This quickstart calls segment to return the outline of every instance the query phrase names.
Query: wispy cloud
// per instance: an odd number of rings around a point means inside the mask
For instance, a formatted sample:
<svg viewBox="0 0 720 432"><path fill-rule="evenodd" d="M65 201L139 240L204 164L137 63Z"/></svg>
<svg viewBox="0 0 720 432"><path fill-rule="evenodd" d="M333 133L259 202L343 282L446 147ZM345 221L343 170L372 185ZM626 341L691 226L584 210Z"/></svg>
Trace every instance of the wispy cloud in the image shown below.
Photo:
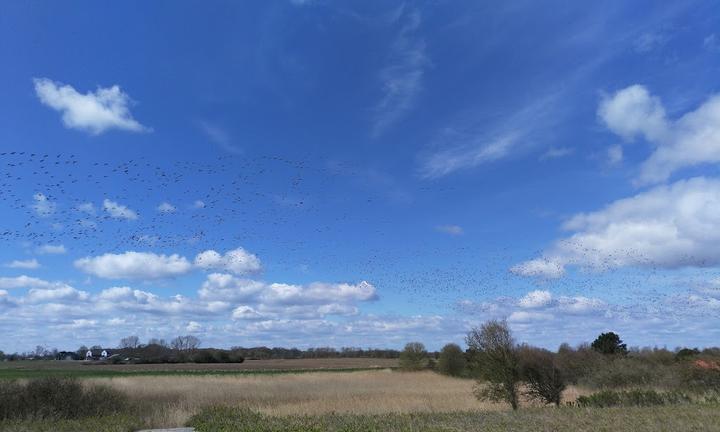
<svg viewBox="0 0 720 432"><path fill-rule="evenodd" d="M423 79L426 67L430 64L426 52L426 43L417 34L422 21L420 12L416 10L406 11L402 6L392 21L394 25L399 25L400 29L391 45L387 65L380 71L380 80L382 84L382 98L375 107L375 116L373 122L372 135L376 137L383 133L388 127L402 118L414 107L417 97L423 86Z"/></svg>
<svg viewBox="0 0 720 432"><path fill-rule="evenodd" d="M457 225L441 225L436 227L436 231L454 236L458 236L464 234L464 231L462 227Z"/></svg>
<svg viewBox="0 0 720 432"><path fill-rule="evenodd" d="M198 124L204 133L211 141L219 146L226 151L233 154L242 154L243 150L233 143L229 133L223 128L215 124L205 121L200 121Z"/></svg>
<svg viewBox="0 0 720 432"><path fill-rule="evenodd" d="M442 177L458 171L475 167L510 157L533 144L536 133L557 123L555 106L560 94L555 92L546 95L514 113L498 124L479 121L471 122L444 129L434 143L432 151L423 153L420 158L419 175L424 178L429 179Z"/></svg>
<svg viewBox="0 0 720 432"><path fill-rule="evenodd" d="M135 120L128 109L132 101L127 94L122 91L118 85L107 88L98 87L97 91L81 94L71 86L56 82L46 78L35 78L34 82L35 90L38 97L43 104L61 113L64 125L68 128L82 130L97 136L110 129L116 129L137 132L145 132L151 130Z"/></svg>

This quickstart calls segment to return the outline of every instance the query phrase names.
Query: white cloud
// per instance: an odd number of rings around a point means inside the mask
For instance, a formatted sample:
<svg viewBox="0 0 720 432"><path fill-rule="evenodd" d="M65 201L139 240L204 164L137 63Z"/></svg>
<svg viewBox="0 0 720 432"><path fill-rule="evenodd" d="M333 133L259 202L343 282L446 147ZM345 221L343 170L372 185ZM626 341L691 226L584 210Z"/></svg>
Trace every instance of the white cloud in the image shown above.
<svg viewBox="0 0 720 432"><path fill-rule="evenodd" d="M176 211L176 207L171 204L167 202L164 202L157 206L157 211L163 213L172 213Z"/></svg>
<svg viewBox="0 0 720 432"><path fill-rule="evenodd" d="M196 209L200 209L205 208L206 205L205 204L202 200L197 200L193 203L192 207Z"/></svg>
<svg viewBox="0 0 720 432"><path fill-rule="evenodd" d="M403 6L393 24L400 24L400 29L395 39L390 46L390 57L387 65L380 71L380 78L382 85L382 98L375 108L375 114L372 135L377 136L384 132L388 127L402 118L414 107L418 95L422 89L425 70L429 63L426 53L425 41L415 35L422 22L419 12L415 10L405 13Z"/></svg>
<svg viewBox="0 0 720 432"><path fill-rule="evenodd" d="M720 233L715 229L720 223L720 180L699 177L674 183L668 186L659 186L630 198L619 200L596 212L577 214L564 223L563 229L574 232L569 236L559 240L539 258L512 267L513 272L526 276L561 276L568 264L598 271L628 266L674 268L686 266L705 267L720 265Z"/></svg>
<svg viewBox="0 0 720 432"><path fill-rule="evenodd" d="M41 193L36 193L33 197L34 202L32 207L36 214L40 217L48 217L55 213L56 208L56 204L50 201L48 197Z"/></svg>
<svg viewBox="0 0 720 432"><path fill-rule="evenodd" d="M14 277L0 277L0 288L5 289L28 288L50 288L54 286L54 284L50 282L37 278L31 277L24 275Z"/></svg>
<svg viewBox="0 0 720 432"><path fill-rule="evenodd" d="M75 261L75 266L83 272L107 279L155 279L176 277L188 273L192 268L192 264L185 258L176 254L170 255L160 255L151 253L128 251L121 254L114 254L108 253L100 256L83 258Z"/></svg>
<svg viewBox="0 0 720 432"><path fill-rule="evenodd" d="M660 49L670 40L670 36L666 33L662 32L645 32L636 39L634 45L635 51L641 54L645 54Z"/></svg>
<svg viewBox="0 0 720 432"><path fill-rule="evenodd" d="M195 321L189 321L185 329L187 332L194 333L201 331L203 327L199 322Z"/></svg>
<svg viewBox="0 0 720 432"><path fill-rule="evenodd" d="M240 247L229 251L223 255L213 250L207 250L201 253L196 256L194 262L197 267L209 270L227 271L238 275L242 275L256 273L262 270L261 262L255 255Z"/></svg>
<svg viewBox="0 0 720 432"><path fill-rule="evenodd" d="M554 259L544 258L536 258L511 267L510 271L521 276L547 278L557 278L565 274L564 264Z"/></svg>
<svg viewBox="0 0 720 432"><path fill-rule="evenodd" d="M81 212L86 213L90 215L95 215L96 211L94 204L90 202L85 202L87 203L82 203L77 206L76 209Z"/></svg>
<svg viewBox="0 0 720 432"><path fill-rule="evenodd" d="M40 246L36 249L36 253L41 254L65 254L67 251L64 245L60 244L61 245L55 245L48 244Z"/></svg>
<svg viewBox="0 0 720 432"><path fill-rule="evenodd" d="M536 321L542 321L551 320L553 317L553 315L546 313L537 312L519 311L515 311L510 314L507 319L509 323L524 323Z"/></svg>
<svg viewBox="0 0 720 432"><path fill-rule="evenodd" d="M582 296L572 297L563 296L558 299L558 309L563 312L575 314L583 314L591 312L601 311L607 307L607 304L599 299L595 298L590 298Z"/></svg>
<svg viewBox="0 0 720 432"><path fill-rule="evenodd" d="M667 122L665 110L659 98L651 96L645 87L638 85L633 85L618 91L610 97L606 97L602 100L598 109L598 115L604 124L615 133L629 141L640 135L649 141L653 141L667 133Z"/></svg>
<svg viewBox="0 0 720 432"><path fill-rule="evenodd" d="M136 132L142 132L151 130L134 120L129 110L130 98L117 85L107 88L98 87L97 91L84 94L79 93L71 85L66 85L44 78L36 78L34 81L35 91L38 97L43 104L61 113L64 125L68 128L86 131L94 135L98 135L110 129L117 129Z"/></svg>
<svg viewBox="0 0 720 432"><path fill-rule="evenodd" d="M202 130L210 140L228 152L234 154L242 154L243 150L239 147L233 144L229 133L223 128L217 125L202 120L199 124Z"/></svg>
<svg viewBox="0 0 720 432"><path fill-rule="evenodd" d="M574 151L574 149L570 147L550 147L547 151L540 156L540 160L542 161L562 158L571 155Z"/></svg>
<svg viewBox="0 0 720 432"><path fill-rule="evenodd" d="M651 96L644 86L634 85L619 91L602 101L598 110L598 114L603 123L611 130L627 140L640 136L655 146L653 153L642 165L639 176L635 181L639 184L650 184L664 181L680 169L704 164L720 162L720 95L711 96L695 110L685 114L677 120L667 119L663 105L659 98Z"/></svg>
<svg viewBox="0 0 720 432"><path fill-rule="evenodd" d="M206 280L199 291L199 297L204 300L243 301L248 300L256 296L259 292L265 288L265 284L261 282L247 279L241 279L228 274L213 273L208 275Z"/></svg>
<svg viewBox="0 0 720 432"><path fill-rule="evenodd" d="M321 303L351 302L360 301L368 301L377 299L377 294L374 286L366 281L363 281L357 284L352 284L342 283L338 284L315 282L306 286L275 283L269 285L262 291L261 298L263 303L288 304Z"/></svg>
<svg viewBox="0 0 720 432"><path fill-rule="evenodd" d="M5 267L11 268L24 269L36 269L40 267L40 263L34 257L33 259L23 260L14 260L5 264Z"/></svg>
<svg viewBox="0 0 720 432"><path fill-rule="evenodd" d="M58 286L58 287L49 289L35 288L31 289L25 299L30 303L39 302L73 301L83 301L88 300L90 296L87 292L78 290L68 285Z"/></svg>
<svg viewBox="0 0 720 432"><path fill-rule="evenodd" d="M552 295L549 291L545 290L536 290L528 293L520 299L518 303L520 307L527 308L537 308L547 306L552 300Z"/></svg>
<svg viewBox="0 0 720 432"><path fill-rule="evenodd" d="M464 232L463 228L457 225L443 225L435 227L437 231L451 235L456 236L464 234Z"/></svg>
<svg viewBox="0 0 720 432"><path fill-rule="evenodd" d="M561 94L560 92L550 92L525 104L514 112L505 114L502 121L493 122L474 116L468 121L458 122L452 127L445 128L434 141L431 151L427 151L419 157L419 176L428 179L435 179L459 171L473 168L512 157L523 151L537 141L538 134L554 125L559 117L556 107Z"/></svg>
<svg viewBox="0 0 720 432"><path fill-rule="evenodd" d="M244 305L240 305L233 310L232 315L232 319L237 320L253 320L262 319L265 317L253 308L249 306Z"/></svg>
<svg viewBox="0 0 720 432"><path fill-rule="evenodd" d="M110 200L106 198L103 202L103 207L106 212L113 218L119 219L134 220L138 218L137 213L125 206Z"/></svg>

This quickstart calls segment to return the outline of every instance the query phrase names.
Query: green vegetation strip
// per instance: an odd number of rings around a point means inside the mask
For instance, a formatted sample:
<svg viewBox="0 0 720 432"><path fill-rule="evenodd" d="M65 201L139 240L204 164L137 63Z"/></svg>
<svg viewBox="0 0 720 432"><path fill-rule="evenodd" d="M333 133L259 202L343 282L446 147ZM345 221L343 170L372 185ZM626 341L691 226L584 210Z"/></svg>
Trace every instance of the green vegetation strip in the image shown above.
<svg viewBox="0 0 720 432"><path fill-rule="evenodd" d="M195 427L198 432L274 432L287 431L296 432L425 431L530 432L541 431L574 432L592 431L633 432L720 431L720 410L718 405L683 405L677 406L618 408L541 408L500 412L444 413L365 415L341 415L272 417L241 409L219 408L208 409L192 418L189 425Z"/></svg>
<svg viewBox="0 0 720 432"><path fill-rule="evenodd" d="M373 368L335 368L279 369L237 370L215 370L211 369L205 370L201 369L191 370L129 370L125 371L105 369L101 366L87 366L87 369L53 369L49 368L37 369L26 369L0 368L0 379L22 379L52 377L97 378L104 378L138 376L174 376L233 375L266 375L299 374L320 372L325 373L352 372L393 369L393 367Z"/></svg>

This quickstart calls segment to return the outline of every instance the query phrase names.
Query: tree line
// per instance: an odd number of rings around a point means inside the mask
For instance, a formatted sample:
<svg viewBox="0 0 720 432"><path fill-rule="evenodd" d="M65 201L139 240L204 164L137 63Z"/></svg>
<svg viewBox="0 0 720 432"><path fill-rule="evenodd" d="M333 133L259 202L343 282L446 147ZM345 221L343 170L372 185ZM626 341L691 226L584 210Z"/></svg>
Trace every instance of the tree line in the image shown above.
<svg viewBox="0 0 720 432"><path fill-rule="evenodd" d="M446 344L437 356L427 352L423 344L418 342L408 343L400 355L400 368L409 371L429 368L451 376L472 378L478 381L473 391L478 399L507 402L514 410L518 408L521 397L559 406L562 401L563 392L569 384L578 384L591 388L608 389L632 386L703 391L720 388L720 348L709 348L702 351L695 348L677 349L673 352L665 349L628 349L618 334L611 332L602 333L590 344L582 344L575 349L563 343L556 352L515 342L506 321L491 320L469 331L465 339L468 348L464 352L458 344Z"/></svg>

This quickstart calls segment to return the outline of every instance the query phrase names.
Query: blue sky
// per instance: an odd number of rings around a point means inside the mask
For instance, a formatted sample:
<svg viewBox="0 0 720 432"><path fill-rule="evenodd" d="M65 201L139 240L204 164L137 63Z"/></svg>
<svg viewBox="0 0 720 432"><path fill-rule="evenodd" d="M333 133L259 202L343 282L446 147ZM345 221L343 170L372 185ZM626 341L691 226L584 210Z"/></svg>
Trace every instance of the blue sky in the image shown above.
<svg viewBox="0 0 720 432"><path fill-rule="evenodd" d="M279 1L247 2L132 2L123 4L16 2L4 6L0 21L0 167L0 265L0 349L12 351L44 346L113 345L123 336L164 337L193 333L207 346L349 346L394 347L419 339L435 350L447 342L461 342L468 329L489 318L507 318L519 340L548 347L591 340L601 331L617 330L630 346L718 345L720 299L720 250L716 232L720 219L720 101L717 77L720 71L720 11L710 1L569 3L503 2L499 4L441 1L405 2Z"/></svg>

